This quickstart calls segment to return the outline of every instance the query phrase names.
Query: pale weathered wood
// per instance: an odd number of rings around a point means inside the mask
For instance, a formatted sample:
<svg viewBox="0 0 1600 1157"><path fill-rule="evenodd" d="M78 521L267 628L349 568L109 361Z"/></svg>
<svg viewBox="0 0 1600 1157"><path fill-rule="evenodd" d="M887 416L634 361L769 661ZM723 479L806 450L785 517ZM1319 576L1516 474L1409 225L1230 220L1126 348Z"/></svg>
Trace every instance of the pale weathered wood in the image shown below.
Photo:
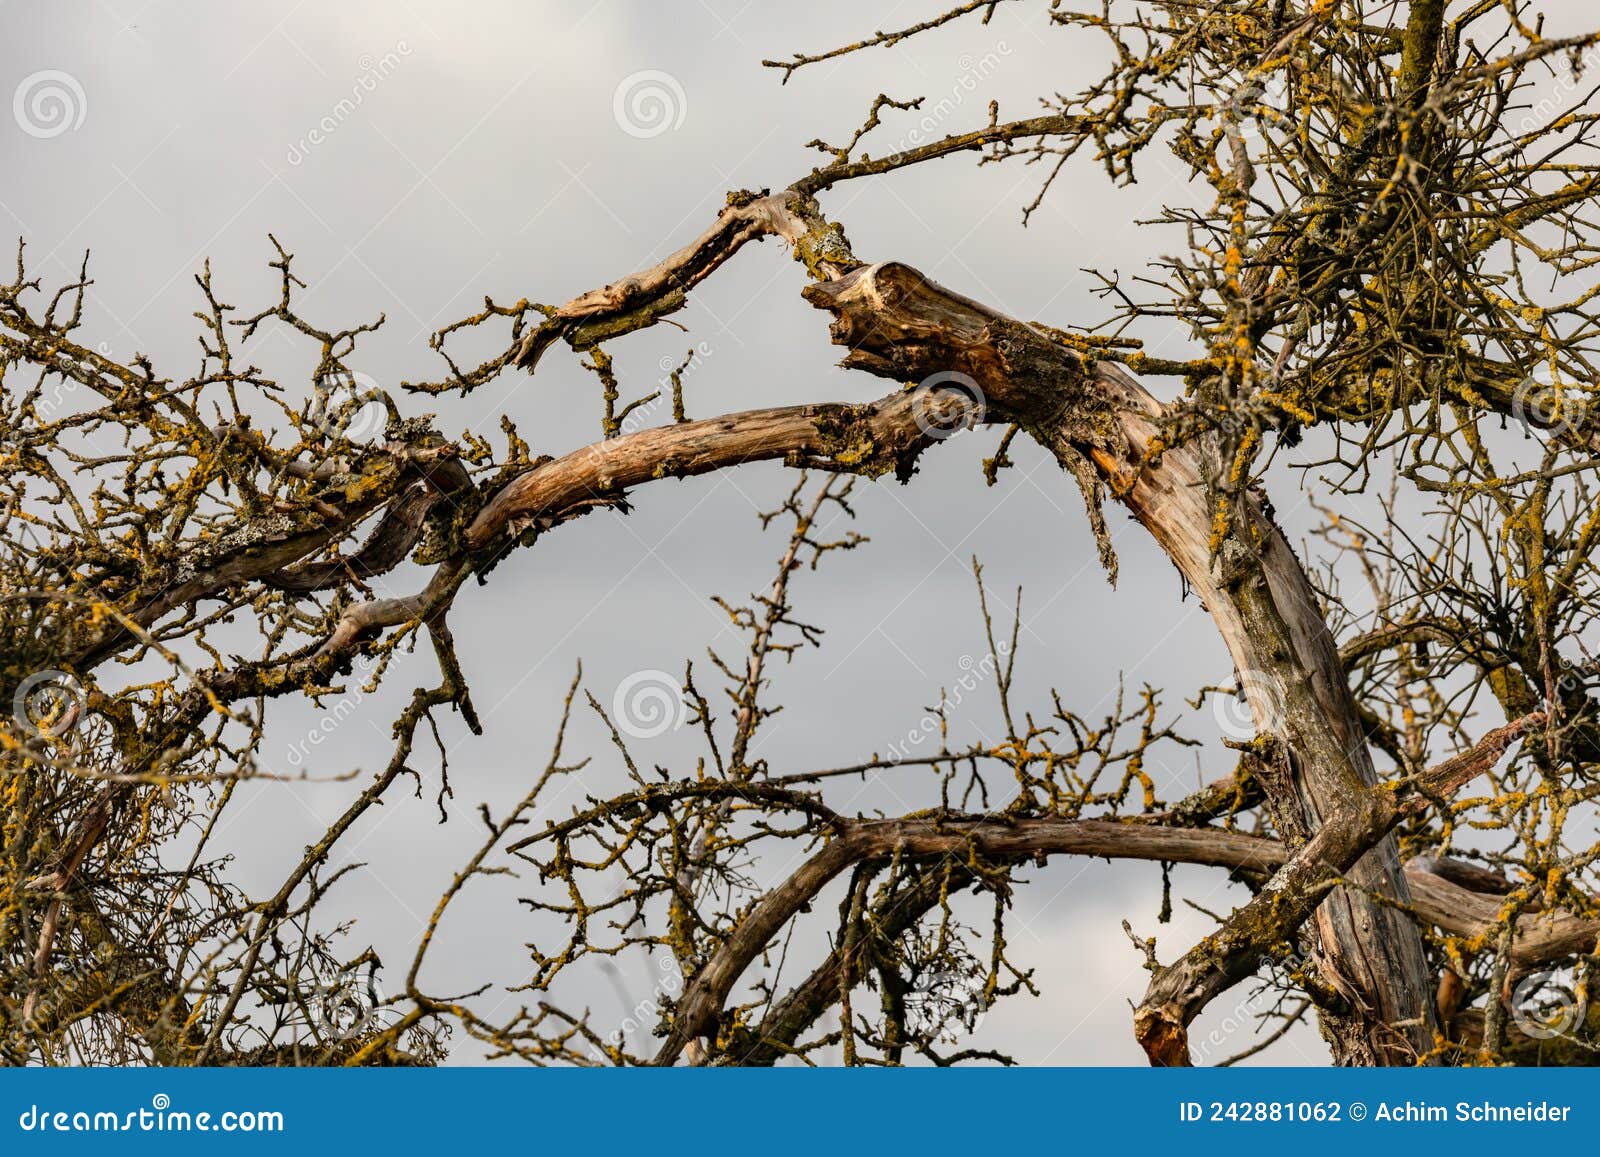
<svg viewBox="0 0 1600 1157"><path fill-rule="evenodd" d="M1047 332L1004 317L897 264L865 267L805 291L812 302L835 313L834 340L850 349L844 364L886 376L917 378L952 369L976 380L997 416L1018 422L1078 477L1093 511L1100 482L1126 505L1178 566L1209 612L1233 658L1262 734L1276 741L1285 772L1283 788L1266 787L1275 819L1302 822L1308 833L1368 806L1377 778L1336 648L1309 581L1281 533L1251 500L1232 534L1214 550L1215 479L1221 470L1202 441L1169 449L1153 464L1148 454L1160 435L1161 404L1117 366L1090 365ZM1340 889L1318 908L1319 964L1329 984L1349 997L1355 1017L1333 1028L1335 1058L1351 1063L1407 1063L1431 1047L1433 1022L1430 980L1416 927L1372 895L1402 902L1408 897L1392 840L1384 839L1350 873L1361 890ZM1097 476L1085 481L1081 462L1092 461Z"/></svg>
<svg viewBox="0 0 1600 1157"><path fill-rule="evenodd" d="M1222 464L1203 438L1151 455L1160 442L1163 405L1115 365L1091 363L1048 331L1004 316L897 263L862 265L804 191L793 189L731 204L703 236L656 266L569 302L524 342L519 361L531 366L551 342L564 339L576 347L648 325L681 305L684 292L753 239L772 234L788 240L816 279L804 295L833 314L832 339L847 350L843 364L903 383L956 375L981 391L986 420L1016 422L1057 457L1081 488L1107 565L1115 567L1098 508L1106 492L1123 502L1178 566L1212 616L1255 713L1266 759L1282 773L1265 783L1267 805L1279 827L1296 840L1328 828L1357 826L1379 803L1377 777L1335 644L1311 585L1284 537L1255 501L1243 499L1230 532L1218 542L1213 532ZM1403 904L1409 896L1392 840L1380 833L1374 846L1348 870L1355 887L1335 889L1315 910L1317 963L1328 988L1346 998L1346 1014L1325 1011L1324 1022L1338 1062L1408 1064L1431 1048L1434 1026L1432 986L1416 927L1384 899ZM752 460L807 454L840 457L839 441L821 428L839 415L821 407L747 413L646 434L564 458L511 483L481 513L467 534L474 548L584 497L608 494L655 477L688 475ZM905 437L908 411L893 412L891 397L872 414L852 416L851 463L901 472L920 446ZM686 1020L698 1027L713 1010L691 1007ZM726 992L720 975L702 988ZM748 934L764 944L759 923Z"/></svg>
<svg viewBox="0 0 1600 1157"><path fill-rule="evenodd" d="M1063 854L1215 866L1276 874L1245 910L1253 919L1234 921L1156 977L1151 987L1157 1001L1141 1007L1146 1035L1141 1040L1160 1064L1188 1063L1183 1030L1209 999L1257 969L1263 952L1308 916L1331 886L1398 820L1453 792L1494 763L1540 716L1492 731L1473 748L1429 770L1418 786L1372 793L1372 806L1361 814L1347 813L1296 852L1276 840L1213 828L1167 827L1138 816L1123 820L1024 819L1006 822L985 817L837 822L840 834L752 908L723 946L694 977L678 1004L674 1030L655 1058L657 1064L672 1064L696 1035L708 1034L739 978L779 931L832 880L855 863L894 856L946 857L963 864L974 854L990 862L1016 862ZM1498 902L1439 877L1420 861L1405 869L1417 915L1451 934L1472 938L1495 926ZM1512 957L1528 966L1593 949L1600 936L1600 922L1564 913L1523 915L1513 926Z"/></svg>

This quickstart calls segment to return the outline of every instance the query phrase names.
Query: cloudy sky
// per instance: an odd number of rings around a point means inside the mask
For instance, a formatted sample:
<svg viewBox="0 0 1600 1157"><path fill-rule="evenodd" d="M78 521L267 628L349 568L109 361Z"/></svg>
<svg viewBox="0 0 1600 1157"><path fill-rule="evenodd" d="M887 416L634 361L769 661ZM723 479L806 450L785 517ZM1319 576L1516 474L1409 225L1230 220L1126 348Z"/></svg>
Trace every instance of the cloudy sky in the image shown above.
<svg viewBox="0 0 1600 1157"><path fill-rule="evenodd" d="M14 116L0 121L0 231L27 239L34 274L64 280L89 248L95 281L86 336L121 358L145 351L166 374L185 375L196 365L193 276L209 256L222 298L252 310L276 294L268 232L296 255L304 315L333 327L387 315L355 363L385 386L439 375L428 333L495 298L558 302L658 259L706 226L730 189L785 185L817 162L806 141L847 139L878 92L945 105L938 133L980 125L994 99L1005 116L1031 115L1041 93L1076 89L1097 61L1091 40L1048 27L1041 4L1002 7L988 26L969 23L802 71L785 86L760 60L832 47L933 14L923 2L766 4L751 0L281 4L6 1L0 79ZM856 504L871 545L796 579L801 612L827 631L825 646L776 674L785 709L759 752L782 772L849 763L895 742L983 648L968 560L979 555L995 593L1025 588L1019 682L1028 706L1047 710L1051 685L1081 715L1103 713L1121 680L1169 687L1168 705L1207 746L1152 768L1169 794L1226 770L1213 713L1181 701L1231 673L1221 645L1170 565L1123 515L1112 513L1123 578L1114 592L1098 570L1077 492L1055 467L1027 448L992 490L978 473L998 434L967 433L929 457L911 485L863 485ZM449 732L457 818L441 827L428 800L381 808L340 849L364 865L333 897L391 964L408 959L426 911L477 840L472 808L515 801L542 762L575 663L602 702L633 672L667 669L734 639L710 595L740 599L765 586L782 543L755 519L788 492L792 476L765 466L642 489L633 515L588 517L516 555L461 601L452 619L488 734ZM1174 163L1152 152L1137 187L1114 190L1088 168L1059 183L1025 231L1018 221L1042 174L1036 166L977 167L970 158L838 190L824 204L867 260L895 258L1013 315L1069 326L1104 317L1086 267L1131 271L1179 239L1137 225L1164 201L1192 197ZM1158 927L1158 870L1066 860L1028 871L1010 940L1044 991L992 1010L973 1041L1035 1063L1139 1063L1127 1009L1146 977L1118 922L1126 916L1170 958L1209 924L1188 909ZM743 252L678 314L689 335L665 327L612 344L626 391L646 394L691 344L701 350L686 393L692 417L770 404L875 398L883 383L836 369L823 318L799 299L803 271L772 241ZM594 379L559 349L531 377L511 374L467 399L426 400L446 432L490 430L509 413L537 452L560 454L599 437L600 402ZM351 782L259 785L222 832L247 887L273 888L304 846L360 787ZM521 978L528 936L507 891L470 890L451 918L428 980L436 991ZM319 772L380 767L402 678L357 704L313 750ZM285 760L323 726L310 705L280 704L265 756ZM247 355L285 382L304 381L310 351L268 331ZM998 713L981 692L956 720L958 738L992 736ZM1215 872L1179 874L1199 904L1225 910L1235 899ZM688 769L689 737L670 733L642 747L642 757ZM1251 1042L1245 1018L1219 1006L1195 1036L1238 1028L1217 1055ZM901 784L868 784L836 806L897 808ZM1273 1052L1277 1063L1320 1062L1326 1055L1308 1031ZM572 1000L617 1010L621 997L599 976ZM572 746L606 757L601 728L585 718ZM643 996L649 966L626 962L622 989ZM1292 489L1276 499L1292 526L1305 513ZM1179 353L1180 334L1149 333L1156 352ZM418 654L401 673L431 680L431 658ZM884 130L886 144L916 127L910 119Z"/></svg>

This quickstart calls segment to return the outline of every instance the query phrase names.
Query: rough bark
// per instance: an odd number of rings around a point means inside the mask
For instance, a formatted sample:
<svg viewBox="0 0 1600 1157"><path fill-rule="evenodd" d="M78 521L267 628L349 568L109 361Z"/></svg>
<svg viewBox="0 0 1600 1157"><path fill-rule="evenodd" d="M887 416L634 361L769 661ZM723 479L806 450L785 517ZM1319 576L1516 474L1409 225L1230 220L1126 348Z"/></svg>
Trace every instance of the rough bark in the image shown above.
<svg viewBox="0 0 1600 1157"><path fill-rule="evenodd" d="M647 430L598 443L535 468L500 489L466 529L466 545L473 550L485 549L506 535L553 517L586 500L619 497L625 488L670 477L682 478L759 460L784 460L796 465L843 466L862 473L908 472L918 452L932 441L917 425L920 402L900 393L866 404L813 404L744 412Z"/></svg>
<svg viewBox="0 0 1600 1157"><path fill-rule="evenodd" d="M1376 790L1363 813L1346 813L1297 850L1276 840L1213 828L1167 827L1135 816L1125 820L1025 819L1007 822L983 817L838 823L839 834L747 912L732 935L693 978L678 1003L671 1034L654 1059L656 1064L673 1064L696 1037L714 1035L720 1013L739 978L787 922L845 870L859 863L899 856L952 862L1016 863L1064 854L1214 866L1274 874L1260 893L1220 930L1156 977L1139 1012L1140 1038L1156 1064L1187 1064L1185 1028L1210 999L1256 970L1264 953L1289 936L1379 838L1401 820L1487 770L1525 730L1543 721L1536 716L1491 732L1473 748L1428 770L1418 784ZM847 962L836 951L821 968L775 1006L747 1047L750 1056L773 1060L838 997L838 975ZM1450 933L1471 938L1495 926L1497 903L1435 874L1427 862L1417 862L1404 873L1416 892L1415 914ZM1513 959L1530 965L1594 947L1600 923L1565 913L1529 913L1512 926ZM915 920L916 896L897 901L893 914L901 922Z"/></svg>
<svg viewBox="0 0 1600 1157"><path fill-rule="evenodd" d="M977 381L996 417L1018 422L1080 479L1092 512L1105 484L1152 534L1194 588L1222 635L1263 735L1275 741L1284 771L1283 785L1266 787L1275 818L1298 818L1308 833L1360 813L1372 803L1377 777L1335 645L1314 590L1282 534L1252 499L1218 550L1212 540L1219 463L1209 460L1204 443L1185 444L1151 459L1161 439L1162 405L1117 366L1087 363L1056 338L936 285L902 264L868 266L806 290L811 301L835 313L834 340L850 349L843 363L884 376L912 379L955 370ZM1411 1063L1431 1046L1434 1026L1429 979L1419 934L1407 919L1377 899L1408 900L1393 840L1383 839L1349 873L1356 887L1335 891L1316 911L1320 968L1329 985L1349 998L1350 1015L1324 1017L1337 1062L1348 1064ZM1084 479L1085 459L1097 473Z"/></svg>
<svg viewBox="0 0 1600 1157"><path fill-rule="evenodd" d="M804 291L810 302L834 314L833 340L848 350L842 364L897 381L964 380L980 393L985 420L1015 422L1051 452L1080 485L1108 569L1116 565L1099 507L1107 491L1121 501L1164 549L1212 615L1256 718L1265 762L1277 772L1264 780L1265 804L1277 825L1294 843L1309 840L1325 827L1357 824L1381 805L1377 777L1337 649L1311 584L1282 534L1254 498L1238 498L1225 534L1216 529L1223 463L1204 438L1167 448L1163 439L1164 406L1118 367L1093 361L1052 332L1005 316L939 286L897 262L866 266L855 258L842 231L822 217L810 190L797 186L773 195L737 195L706 234L656 266L573 300L524 341L518 363L531 367L549 344L562 339L577 348L649 325L681 305L684 293L755 238L783 236L816 281ZM1432 1046L1436 1022L1419 931L1394 905L1410 899L1393 840L1381 835L1349 868L1350 888L1335 888L1315 910L1316 960L1327 989L1342 996L1342 1008L1324 1008L1323 1024L1339 1064L1412 1063ZM530 475L496 498L469 533L474 545L515 527L520 513L550 505L535 493L555 478ZM896 460L895 451L869 423L852 450L858 458ZM669 462L665 473L685 473L772 454L729 450L722 461ZM619 463L618 480L641 481L641 463ZM691 1029L716 1011L690 1005ZM1176 1057L1181 1040L1159 1052ZM731 427L717 437L741 441Z"/></svg>

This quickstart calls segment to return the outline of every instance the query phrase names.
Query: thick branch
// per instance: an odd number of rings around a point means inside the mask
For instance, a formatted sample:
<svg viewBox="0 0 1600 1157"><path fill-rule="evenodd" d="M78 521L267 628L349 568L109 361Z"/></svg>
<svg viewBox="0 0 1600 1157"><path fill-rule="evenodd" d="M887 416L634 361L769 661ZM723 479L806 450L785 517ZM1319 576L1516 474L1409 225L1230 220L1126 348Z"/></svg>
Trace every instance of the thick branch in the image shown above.
<svg viewBox="0 0 1600 1157"><path fill-rule="evenodd" d="M1279 872L1278 877L1230 923L1230 927L1270 916L1279 941L1293 930L1342 872L1398 820L1485 771L1526 728L1537 724L1537 717L1493 731L1471 750L1434 768L1417 783L1374 793L1390 805L1367 817L1365 826L1326 828L1294 858L1280 841L1220 829L1162 826L1141 815L1123 820L1074 820L1046 817L1006 822L981 818L913 819L836 823L841 834L745 914L735 933L691 981L678 1005L674 1031L655 1058L656 1064L672 1064L694 1036L714 1034L717 1020L736 982L777 933L843 871L860 862L902 856L951 859L962 865L1012 863L1065 854ZM1444 879L1419 860L1405 868L1416 915L1453 935L1479 937L1504 923L1498 902ZM774 1007L758 1033L753 1053L739 1063L771 1063L839 996L837 952ZM1600 936L1600 922L1563 913L1525 913L1513 924L1512 959L1533 966L1591 950ZM1190 993L1194 1013L1229 983L1251 973L1273 942L1259 937L1238 938L1227 927L1189 955L1197 989ZM914 902L895 909L905 926L915 922ZM1180 1063L1188 1054L1174 1052L1168 1063ZM1175 978L1182 962L1162 972Z"/></svg>
<svg viewBox="0 0 1600 1157"><path fill-rule="evenodd" d="M802 466L818 465L870 475L891 472L902 478L910 475L916 455L933 440L918 425L919 416L927 423L926 405L957 405L956 400L925 399L900 392L867 404L818 404L758 410L650 429L600 442L533 469L503 487L476 517L465 534L470 550L484 549L504 536L556 516L572 504L617 496L628 487L663 478L683 478L753 461L779 460Z"/></svg>
<svg viewBox="0 0 1600 1157"><path fill-rule="evenodd" d="M1154 1065L1188 1065L1187 1027L1212 998L1256 971L1262 958L1281 952L1299 926L1356 862L1404 817L1421 811L1431 801L1449 796L1473 778L1490 770L1507 748L1525 732L1543 722L1543 715L1533 715L1491 732L1473 748L1427 771L1416 784L1402 784L1400 790L1367 792L1365 808L1358 812L1345 812L1328 822L1284 865L1253 900L1231 916L1222 928L1170 965L1157 972L1135 1015L1136 1035ZM1391 1025L1397 1034L1403 1026Z"/></svg>
<svg viewBox="0 0 1600 1157"><path fill-rule="evenodd" d="M1173 560L1207 608L1226 643L1262 735L1276 740L1284 775L1266 787L1269 806L1281 829L1308 831L1370 806L1376 775L1338 653L1312 586L1280 531L1248 494L1227 498L1236 505L1227 535L1214 533L1224 466L1204 439L1164 449L1163 405L1114 364L1088 362L1049 332L1002 316L927 280L914 270L893 263L867 267L805 291L810 301L834 313L833 339L849 349L843 364L884 376L914 378L952 370L968 375L983 391L990 410L1018 422L1076 476L1087 498L1093 526L1104 536L1098 506L1102 485L1122 500ZM1337 1027L1335 1049L1341 1059L1358 1063L1406 1062L1432 1044L1430 984L1420 937L1408 921L1373 898L1407 899L1393 841L1383 839L1349 875L1360 890L1341 889L1316 911L1323 970L1332 986L1357 993L1358 1022ZM1409 1025L1399 1038L1384 1026Z"/></svg>

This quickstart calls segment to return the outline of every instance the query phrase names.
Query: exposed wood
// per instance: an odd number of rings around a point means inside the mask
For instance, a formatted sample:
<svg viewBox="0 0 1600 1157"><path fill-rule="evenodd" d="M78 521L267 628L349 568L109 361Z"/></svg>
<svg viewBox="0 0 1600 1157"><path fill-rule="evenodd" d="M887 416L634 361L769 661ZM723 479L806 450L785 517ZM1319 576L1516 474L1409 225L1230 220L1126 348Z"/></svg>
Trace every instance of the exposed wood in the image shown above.
<svg viewBox="0 0 1600 1157"><path fill-rule="evenodd" d="M1377 778L1339 656L1311 586L1284 537L1253 501L1246 501L1237 527L1215 551L1211 539L1217 498L1212 483L1223 468L1195 443L1150 458L1161 437L1162 405L1116 365L1087 363L1046 332L1010 319L936 285L902 264L868 266L805 291L813 302L835 313L834 341L849 348L844 364L885 376L916 378L955 369L980 383L988 405L1041 441L1079 480L1093 516L1103 483L1151 533L1191 584L1218 628L1255 714L1259 732L1282 745L1286 788L1266 791L1275 816L1301 816L1310 832L1368 806ZM1431 988L1419 936L1407 920L1366 893L1403 902L1408 898L1392 840L1382 839L1350 874L1361 890L1341 888L1316 910L1320 965L1332 987L1352 994L1356 1020L1336 1027L1335 1053L1350 1063L1407 1062L1430 1048L1432 1036ZM1086 480L1080 464L1087 458L1098 473ZM1398 1037L1387 1025L1405 1025Z"/></svg>
<svg viewBox="0 0 1600 1157"><path fill-rule="evenodd" d="M1155 978L1151 994L1168 1002L1158 1010L1142 1007L1141 1039L1157 1064L1187 1064L1186 1026L1211 997L1258 968L1261 956L1280 943L1383 832L1433 799L1445 797L1492 764L1523 732L1541 721L1537 717L1493 731L1470 750L1429 770L1419 784L1378 790L1371 812L1321 829L1311 843L1294 853L1279 841L1219 829L1164 826L1143 815L1119 820L1024 819L1008 823L985 818L839 823L841 834L752 907L719 953L694 977L678 1003L675 1030L656 1055L656 1064L672 1064L694 1036L709 1034L740 976L790 918L842 872L860 862L899 854L965 863L974 855L987 862L1022 862L1058 854L1201 865L1278 873L1238 918ZM1482 936L1497 926L1498 903L1436 875L1426 860L1406 867L1414 914L1448 933L1465 938ZM1531 966L1593 949L1600 938L1600 921L1564 913L1528 913L1514 923L1512 958ZM772 1016L769 1031L800 1032L837 996L838 959L830 959L822 974L806 980Z"/></svg>
<svg viewBox="0 0 1600 1157"><path fill-rule="evenodd" d="M472 522L465 535L469 549L484 550L503 536L557 515L574 504L601 498L616 498L627 488L665 478L683 478L762 459L836 467L868 474L890 472L908 476L918 453L932 441L917 424L919 400L904 394L892 394L868 404L816 404L751 411L645 430L596 444L537 467L501 488Z"/></svg>
<svg viewBox="0 0 1600 1157"><path fill-rule="evenodd" d="M1381 789L1367 794L1360 809L1345 809L1322 824L1308 842L1297 850L1254 899L1230 916L1221 929L1174 962L1157 971L1135 1015L1135 1033L1154 1065L1189 1065L1187 1027L1211 999L1257 969L1263 953L1278 954L1289 944L1296 929L1369 849L1408 814L1415 814L1433 800L1446 799L1471 779L1489 770L1512 743L1545 720L1536 714L1490 733L1471 749L1427 771L1416 785L1402 784L1402 790ZM1397 1037L1406 1025L1374 1025L1375 1032L1386 1027Z"/></svg>

